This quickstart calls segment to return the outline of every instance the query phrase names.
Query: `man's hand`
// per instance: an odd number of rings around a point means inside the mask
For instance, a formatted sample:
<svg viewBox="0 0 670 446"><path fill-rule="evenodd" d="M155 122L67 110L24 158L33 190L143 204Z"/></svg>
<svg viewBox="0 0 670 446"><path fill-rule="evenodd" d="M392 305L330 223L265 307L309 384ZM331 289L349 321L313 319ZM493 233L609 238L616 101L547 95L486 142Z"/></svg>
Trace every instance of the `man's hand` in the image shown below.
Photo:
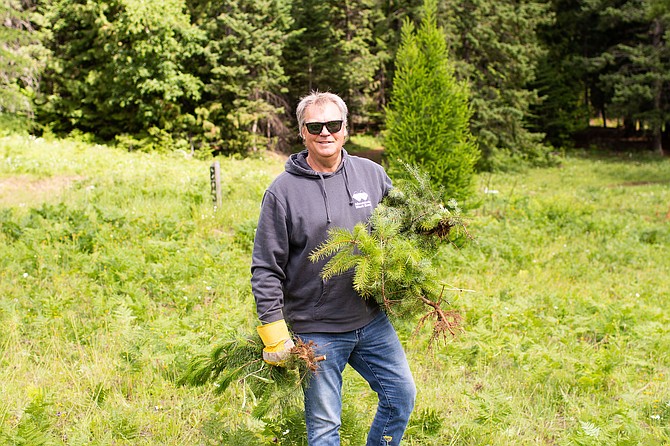
<svg viewBox="0 0 670 446"><path fill-rule="evenodd" d="M290 352L294 345L289 333L285 320L282 319L277 321L257 327L257 330L265 346L263 350L263 360L271 365L282 366L290 356Z"/></svg>

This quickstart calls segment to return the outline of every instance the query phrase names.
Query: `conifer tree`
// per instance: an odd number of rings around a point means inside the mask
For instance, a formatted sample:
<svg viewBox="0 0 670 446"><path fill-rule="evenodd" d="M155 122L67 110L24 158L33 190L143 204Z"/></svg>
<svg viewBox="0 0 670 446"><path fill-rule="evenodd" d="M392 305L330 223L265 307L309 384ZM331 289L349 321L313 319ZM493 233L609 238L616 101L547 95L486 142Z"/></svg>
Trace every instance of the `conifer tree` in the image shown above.
<svg viewBox="0 0 670 446"><path fill-rule="evenodd" d="M544 134L531 131L529 111L531 106L541 101L538 92L530 85L535 79L538 63L544 52L537 35L538 26L551 22L552 18L547 2L532 0L445 0L445 27L448 37L450 53L457 63L457 77L468 81L472 94L470 98L473 111L471 130L476 137L482 156L478 164L479 169L495 170L508 167L512 164L526 163L539 165L548 163L549 148L543 144Z"/></svg>
<svg viewBox="0 0 670 446"><path fill-rule="evenodd" d="M37 14L34 2L28 1L7 0L0 5L0 113L9 113L32 114L31 100L36 93L39 85L39 72L43 64L44 50L37 36L33 21Z"/></svg>
<svg viewBox="0 0 670 446"><path fill-rule="evenodd" d="M373 52L374 41L373 29L378 20L375 0L360 0L356 2L324 2L320 0L297 0L292 2L293 34L288 36L284 58L284 67L290 78L288 86L289 102L293 104L311 90L331 91L342 96L349 106L351 131L361 120L362 109L369 105L371 92L376 88L375 75L381 65L380 56Z"/></svg>
<svg viewBox="0 0 670 446"><path fill-rule="evenodd" d="M644 1L632 0L614 3L607 0L595 0L588 5L593 10L597 11L599 24L603 32L616 36L610 47L590 59L591 68L596 70L599 76L599 83L602 89L611 92L610 115L623 117L641 122L651 130L653 149L662 155L670 156L670 149L663 146L662 138L664 129L667 135L670 119L670 103L667 92L670 85L670 4L669 0L656 0Z"/></svg>
<svg viewBox="0 0 670 446"><path fill-rule="evenodd" d="M185 9L185 0L167 0L160 2L147 2L139 0L55 0L44 5L50 38L45 43L51 54L45 73L45 102L38 111L38 118L58 132L67 132L76 129L107 139L123 134L150 136L157 140L175 133L184 113L184 105L190 100L197 101L201 97L202 83L191 71L190 58L201 51L202 32L192 25Z"/></svg>
<svg viewBox="0 0 670 446"><path fill-rule="evenodd" d="M207 35L199 71L204 84L203 97L195 111L202 143L211 144L219 152L244 154L251 150L277 147L278 140L289 132L284 119L288 106L281 94L284 89L288 79L281 62L286 40L292 35L289 30L292 22L290 15L290 4L285 0L232 0L224 1L202 0L189 0L192 19Z"/></svg>
<svg viewBox="0 0 670 446"><path fill-rule="evenodd" d="M595 33L592 14L585 11L580 0L550 0L551 12L555 18L551 23L545 23L538 28L538 35L545 50L538 63L537 75L532 85L544 99L539 103L531 104L531 120L534 128L545 133L547 141L555 147L570 146L573 134L589 127L589 108L585 93L588 87L585 67L582 60L594 43L592 35Z"/></svg>
<svg viewBox="0 0 670 446"><path fill-rule="evenodd" d="M453 198L462 202L472 194L474 169L479 153L469 129L470 109L468 105L468 90L466 85L456 80L453 67L449 62L444 32L436 24L436 0L425 0L425 14L418 31L408 19L403 25L401 45L396 56L396 69L389 107L386 112L385 157L391 178L400 177L405 174L401 161L420 166L429 176L433 184L444 189L446 198Z"/></svg>

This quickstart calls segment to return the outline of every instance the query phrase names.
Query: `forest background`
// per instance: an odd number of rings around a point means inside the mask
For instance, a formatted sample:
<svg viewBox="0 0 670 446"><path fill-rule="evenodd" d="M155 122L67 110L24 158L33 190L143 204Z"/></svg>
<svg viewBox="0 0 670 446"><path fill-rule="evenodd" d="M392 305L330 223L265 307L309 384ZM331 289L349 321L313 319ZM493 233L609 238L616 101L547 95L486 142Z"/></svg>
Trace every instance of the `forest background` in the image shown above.
<svg viewBox="0 0 670 446"><path fill-rule="evenodd" d="M283 154L299 147L292 106L313 87L340 93L351 106L351 151L383 145L403 21L419 22L421 2L385 1L55 1L7 0L0 5L0 437L0 444L304 445L302 413L254 419L255 396L239 381L219 395L216 385L185 387L179 382L192 359L256 324L249 281L250 254L262 191L283 168ZM481 153L467 217L472 243L436 255L436 271L456 287L474 291L449 294L448 300L464 317L464 332L429 349L430 330L415 332L416 319L397 325L420 392L404 441L407 445L666 445L670 440L670 316L665 309L669 298L670 170L666 141L669 6L667 1L439 1L437 18L444 31L453 73L470 86L471 128ZM346 371L343 445L362 445L376 397L359 377ZM221 162L221 206L213 206L210 194L211 155Z"/></svg>
<svg viewBox="0 0 670 446"><path fill-rule="evenodd" d="M96 141L114 142L129 149L170 150L243 155L266 148L288 152L297 142L292 110L300 97L312 89L329 90L342 95L351 108L351 133L380 134L394 76L394 61L404 20L419 22L422 1L381 0L338 1L294 0L167 0L155 3L138 0L5 0L0 8L3 25L0 29L0 111L3 117L26 117L36 133L48 132L60 135L83 134ZM613 134L619 140L635 141L662 153L669 111L670 49L668 45L670 6L668 0L563 0L541 1L478 0L464 2L447 0L439 2L438 21L445 31L448 51L456 76L470 85L472 110L471 129L482 152L478 170L503 168L523 162L546 164L548 152L574 144L589 145L594 135ZM609 130L586 133L594 117Z"/></svg>

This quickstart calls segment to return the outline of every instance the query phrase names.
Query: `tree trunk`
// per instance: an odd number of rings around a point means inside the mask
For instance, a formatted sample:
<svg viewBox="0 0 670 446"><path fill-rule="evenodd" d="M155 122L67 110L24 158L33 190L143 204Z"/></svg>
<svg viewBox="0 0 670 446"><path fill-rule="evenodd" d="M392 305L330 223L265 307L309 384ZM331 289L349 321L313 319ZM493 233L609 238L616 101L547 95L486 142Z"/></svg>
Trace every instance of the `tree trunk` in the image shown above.
<svg viewBox="0 0 670 446"><path fill-rule="evenodd" d="M657 152L661 155L667 155L664 151L663 147L662 136L663 123L659 117L662 116L663 101L662 97L663 93L663 82L661 76L657 74L657 78L653 81L654 95L654 112L658 116L653 126L653 150ZM654 49L660 52L662 44L663 27L660 19L654 19L653 36L652 38Z"/></svg>
<svg viewBox="0 0 670 446"><path fill-rule="evenodd" d="M632 117L628 116L624 116L623 121L623 122L624 137L630 137L634 136L636 132L636 128L635 121Z"/></svg>
<svg viewBox="0 0 670 446"><path fill-rule="evenodd" d="M664 154L662 140L662 134L660 126L655 126L653 130L652 145L652 147L653 151L657 152L662 155Z"/></svg>

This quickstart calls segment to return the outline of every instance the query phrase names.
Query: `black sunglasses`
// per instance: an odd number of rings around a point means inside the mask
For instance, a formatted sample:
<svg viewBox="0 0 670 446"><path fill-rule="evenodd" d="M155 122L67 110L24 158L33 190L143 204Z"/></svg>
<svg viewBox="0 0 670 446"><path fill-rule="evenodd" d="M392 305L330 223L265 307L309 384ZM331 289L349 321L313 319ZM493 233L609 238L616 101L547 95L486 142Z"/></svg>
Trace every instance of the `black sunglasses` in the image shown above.
<svg viewBox="0 0 670 446"><path fill-rule="evenodd" d="M333 120L335 121L321 122L312 122L304 124L307 129L308 133L315 135L319 135L321 132L324 125L330 134L340 132L343 124L343 120Z"/></svg>

